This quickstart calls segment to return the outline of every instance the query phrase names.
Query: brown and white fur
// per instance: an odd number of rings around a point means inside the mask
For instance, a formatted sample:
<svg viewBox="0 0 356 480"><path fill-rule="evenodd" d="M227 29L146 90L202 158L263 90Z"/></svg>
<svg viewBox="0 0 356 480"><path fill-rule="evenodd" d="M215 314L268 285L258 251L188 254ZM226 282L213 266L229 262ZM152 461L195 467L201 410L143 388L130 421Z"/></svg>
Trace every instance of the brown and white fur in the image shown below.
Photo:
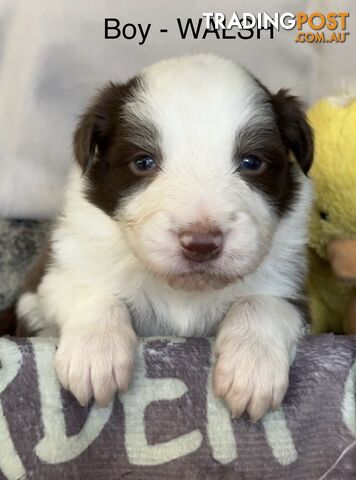
<svg viewBox="0 0 356 480"><path fill-rule="evenodd" d="M312 196L311 184L306 175L312 160L312 135L298 100L284 91L273 95L240 66L212 55L198 55L163 61L148 68L124 85L110 84L104 87L81 118L74 137L75 163L70 174L63 209L51 236L49 258L44 275L36 279L36 286L23 293L17 304L17 314L23 328L40 335L60 335L55 365L60 382L84 405L94 396L98 404L105 405L115 393L128 387L132 370L137 335L216 336L214 386L216 394L224 399L236 417L246 410L254 421L280 404L288 387L288 373L305 320L303 285L306 269L305 250L308 214ZM146 171L137 170L137 159L153 159L153 167ZM258 160L262 167L256 171L243 168L246 158Z"/></svg>

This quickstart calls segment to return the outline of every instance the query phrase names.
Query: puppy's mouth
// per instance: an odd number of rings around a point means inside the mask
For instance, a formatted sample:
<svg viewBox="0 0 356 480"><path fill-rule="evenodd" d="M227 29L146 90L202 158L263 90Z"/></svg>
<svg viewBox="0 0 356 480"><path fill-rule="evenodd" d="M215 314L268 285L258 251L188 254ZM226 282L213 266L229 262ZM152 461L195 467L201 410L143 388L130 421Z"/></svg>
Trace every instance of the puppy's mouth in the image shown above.
<svg viewBox="0 0 356 480"><path fill-rule="evenodd" d="M221 267L218 259L208 261L201 263L181 258L176 267L171 270L164 272L158 272L153 270L153 274L158 277L172 288L187 291L196 291L217 290L222 289L242 279L241 275L235 272L230 272Z"/></svg>
<svg viewBox="0 0 356 480"><path fill-rule="evenodd" d="M157 268L157 264L149 261L145 257L141 256L136 253L136 255L145 266L152 276L156 278L160 281L167 284L174 289L188 291L198 291L217 290L222 289L242 279L244 277L237 273L226 272L222 269L218 269L214 260L208 261L201 264L191 261L180 259L179 263L167 269Z"/></svg>
<svg viewBox="0 0 356 480"><path fill-rule="evenodd" d="M207 271L193 271L185 273L171 274L163 278L171 288L188 291L196 291L217 290L222 289L241 279L242 277L211 273Z"/></svg>

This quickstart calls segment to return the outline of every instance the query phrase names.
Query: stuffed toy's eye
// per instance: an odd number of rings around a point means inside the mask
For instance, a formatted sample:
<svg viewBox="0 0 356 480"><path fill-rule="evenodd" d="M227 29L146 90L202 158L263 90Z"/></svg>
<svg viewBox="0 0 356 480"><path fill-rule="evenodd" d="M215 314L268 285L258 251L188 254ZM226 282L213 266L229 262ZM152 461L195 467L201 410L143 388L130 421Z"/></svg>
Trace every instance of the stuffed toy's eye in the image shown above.
<svg viewBox="0 0 356 480"><path fill-rule="evenodd" d="M329 217L328 213L324 211L320 211L320 215L319 213L321 219L324 221L329 221Z"/></svg>
<svg viewBox="0 0 356 480"><path fill-rule="evenodd" d="M156 169L157 165L154 159L148 156L143 156L134 160L129 163L130 168L133 172L134 173L138 175L146 175L150 173Z"/></svg>
<svg viewBox="0 0 356 480"><path fill-rule="evenodd" d="M240 164L238 168L238 171L245 173L249 175L258 175L262 173L266 170L267 166L267 163L259 158L255 156L250 155L243 158L241 160Z"/></svg>

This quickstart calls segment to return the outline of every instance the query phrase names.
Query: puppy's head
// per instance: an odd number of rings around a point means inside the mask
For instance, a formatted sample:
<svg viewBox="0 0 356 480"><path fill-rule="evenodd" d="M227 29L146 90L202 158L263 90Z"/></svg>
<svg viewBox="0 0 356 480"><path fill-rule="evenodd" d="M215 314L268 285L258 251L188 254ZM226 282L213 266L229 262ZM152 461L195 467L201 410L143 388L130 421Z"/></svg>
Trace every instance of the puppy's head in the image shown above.
<svg viewBox="0 0 356 480"><path fill-rule="evenodd" d="M268 252L273 234L279 222L291 207L300 187L303 175L307 173L312 161L312 135L298 100L282 90L274 96L242 68L228 61L212 56L192 56L162 62L151 67L124 85L110 84L102 90L82 118L74 137L75 156L84 172L87 198L118 222L132 251L149 272L176 288L196 290L223 287L254 271Z"/></svg>

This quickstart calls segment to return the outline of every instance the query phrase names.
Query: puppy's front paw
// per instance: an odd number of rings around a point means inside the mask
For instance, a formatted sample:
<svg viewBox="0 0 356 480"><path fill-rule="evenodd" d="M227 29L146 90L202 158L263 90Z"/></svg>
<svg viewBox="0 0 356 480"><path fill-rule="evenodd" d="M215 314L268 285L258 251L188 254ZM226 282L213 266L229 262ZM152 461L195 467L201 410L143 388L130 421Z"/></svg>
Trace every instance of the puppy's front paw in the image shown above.
<svg viewBox="0 0 356 480"><path fill-rule="evenodd" d="M116 391L126 391L131 378L136 342L136 337L132 329L122 329L116 329L103 333L91 329L87 331L66 333L61 338L55 358L55 366L58 377L63 387L71 392L82 406L86 405L93 396L98 406L105 406L109 403Z"/></svg>
<svg viewBox="0 0 356 480"><path fill-rule="evenodd" d="M287 353L269 351L261 349L256 345L245 345L236 340L231 340L225 345L220 345L216 352L217 360L213 376L213 386L215 394L225 400L234 417L238 417L246 410L254 422L262 417L270 410L275 410L282 402L288 386L289 363Z"/></svg>

